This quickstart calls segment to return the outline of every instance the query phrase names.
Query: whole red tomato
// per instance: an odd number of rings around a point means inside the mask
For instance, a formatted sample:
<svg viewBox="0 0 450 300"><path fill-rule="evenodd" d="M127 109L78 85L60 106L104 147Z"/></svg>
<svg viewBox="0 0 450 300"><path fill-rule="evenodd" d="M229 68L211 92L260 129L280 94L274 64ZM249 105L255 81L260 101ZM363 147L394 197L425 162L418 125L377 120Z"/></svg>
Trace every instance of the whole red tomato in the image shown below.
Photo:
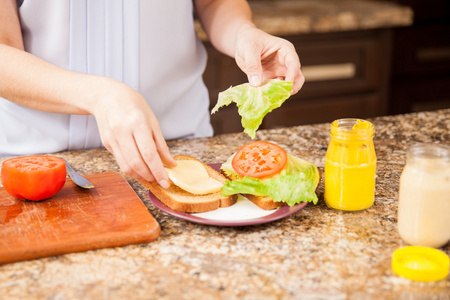
<svg viewBox="0 0 450 300"><path fill-rule="evenodd" d="M43 155L33 155L29 156L16 157L5 160L2 165L1 172L1 181L6 191L15 198L37 201L49 198L59 192L64 185L66 177L66 171L65 162L61 159L53 156Z"/></svg>

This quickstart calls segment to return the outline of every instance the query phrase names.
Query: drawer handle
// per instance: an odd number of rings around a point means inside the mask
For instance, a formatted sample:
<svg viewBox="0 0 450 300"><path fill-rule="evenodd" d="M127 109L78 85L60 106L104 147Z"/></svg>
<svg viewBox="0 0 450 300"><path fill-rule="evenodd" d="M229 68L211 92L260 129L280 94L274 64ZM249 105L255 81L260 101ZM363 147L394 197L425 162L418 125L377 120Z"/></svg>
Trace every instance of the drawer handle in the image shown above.
<svg viewBox="0 0 450 300"><path fill-rule="evenodd" d="M316 81L336 80L354 78L356 74L356 68L355 64L351 63L342 63L340 64L328 64L324 65L304 66L302 67L302 71L304 75L307 82Z"/></svg>
<svg viewBox="0 0 450 300"><path fill-rule="evenodd" d="M423 48L417 50L416 55L417 58L419 62L434 62L438 61L449 60L450 58L450 46L447 47Z"/></svg>

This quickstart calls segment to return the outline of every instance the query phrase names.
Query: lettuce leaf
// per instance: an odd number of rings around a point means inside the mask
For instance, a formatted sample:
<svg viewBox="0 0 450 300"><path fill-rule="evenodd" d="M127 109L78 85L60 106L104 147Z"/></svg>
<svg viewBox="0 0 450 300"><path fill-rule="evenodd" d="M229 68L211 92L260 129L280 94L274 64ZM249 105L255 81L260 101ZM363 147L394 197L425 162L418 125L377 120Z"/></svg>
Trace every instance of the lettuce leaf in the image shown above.
<svg viewBox="0 0 450 300"><path fill-rule="evenodd" d="M255 137L256 131L261 124L264 117L273 110L281 106L285 100L289 98L291 93L293 83L276 79L272 79L270 80L266 80L260 87L253 87L247 83L232 87L220 93L217 103L210 113L213 114L221 107L226 106L234 102L235 102L238 107L238 112L241 117L241 123L245 131L253 140Z"/></svg>
<svg viewBox="0 0 450 300"><path fill-rule="evenodd" d="M276 202L284 202L291 206L303 202L312 202L317 205L318 199L315 190L319 184L320 176L319 172L316 166L304 160L288 154L288 159L285 167L280 173L269 178L260 179L256 178L252 178L247 176L243 177L236 173L232 167L231 162L234 155L229 158L226 163L222 165L221 169L231 178L236 179L231 181L227 180L222 188L222 195L227 196L235 194L252 194L258 196L270 196Z"/></svg>

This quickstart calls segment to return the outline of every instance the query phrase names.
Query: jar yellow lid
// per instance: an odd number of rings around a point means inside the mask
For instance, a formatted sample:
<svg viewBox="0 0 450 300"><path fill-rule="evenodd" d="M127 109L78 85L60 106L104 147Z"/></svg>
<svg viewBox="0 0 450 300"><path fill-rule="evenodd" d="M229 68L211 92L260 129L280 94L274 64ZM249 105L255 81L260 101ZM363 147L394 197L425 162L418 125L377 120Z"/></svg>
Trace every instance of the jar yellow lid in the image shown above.
<svg viewBox="0 0 450 300"><path fill-rule="evenodd" d="M395 250L392 256L392 268L397 274L406 278L417 281L437 281L446 278L449 272L450 258L443 252L433 248L417 246L408 246Z"/></svg>

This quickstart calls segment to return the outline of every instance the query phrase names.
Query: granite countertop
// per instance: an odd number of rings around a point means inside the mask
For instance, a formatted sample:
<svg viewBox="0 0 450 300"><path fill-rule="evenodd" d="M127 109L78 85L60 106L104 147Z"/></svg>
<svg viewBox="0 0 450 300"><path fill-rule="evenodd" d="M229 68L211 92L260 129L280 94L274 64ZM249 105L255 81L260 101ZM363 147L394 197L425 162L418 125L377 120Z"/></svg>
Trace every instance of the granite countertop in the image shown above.
<svg viewBox="0 0 450 300"><path fill-rule="evenodd" d="M375 144L378 160L375 205L364 211L351 213L336 211L327 207L323 199L323 180L318 187L319 204L310 204L293 215L278 221L262 225L245 227L218 227L194 224L171 216L157 209L149 202L147 192L136 180L126 177L129 183L161 226L161 236L153 243L89 251L8 264L0 266L0 299L116 299L120 298L145 299L385 299L450 299L450 276L438 282L424 283L414 282L398 276L391 270L391 256L394 250L405 245L397 231L397 211L399 178L404 166L406 149L414 142L450 143L450 109L440 111L381 117L372 120L376 129ZM325 154L329 138L329 123L261 131L257 132L257 139L276 142L284 147L290 153L311 161L323 171ZM207 138L169 141L172 154L188 154L199 158L208 163L222 162L249 139L243 132ZM104 149L58 152L83 174L91 174L119 170L112 156ZM450 254L450 244L440 250Z"/></svg>
<svg viewBox="0 0 450 300"><path fill-rule="evenodd" d="M281 36L301 34L320 33L361 30L406 26L412 25L413 19L413 12L411 8L388 1L360 0L262 0L249 2L252 9L254 22L257 27L271 34ZM202 40L207 40L207 37L200 25L197 21L196 26L197 33Z"/></svg>

